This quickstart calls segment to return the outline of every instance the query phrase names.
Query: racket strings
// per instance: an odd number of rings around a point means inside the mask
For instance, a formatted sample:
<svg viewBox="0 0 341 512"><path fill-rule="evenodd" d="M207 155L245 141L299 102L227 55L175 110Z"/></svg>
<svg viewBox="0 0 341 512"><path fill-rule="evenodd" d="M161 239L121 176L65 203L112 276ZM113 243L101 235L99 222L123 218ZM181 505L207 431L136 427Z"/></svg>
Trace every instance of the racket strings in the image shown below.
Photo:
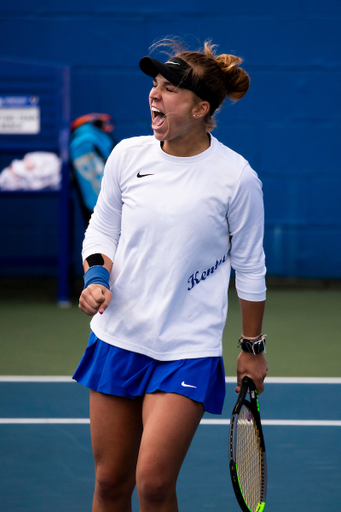
<svg viewBox="0 0 341 512"><path fill-rule="evenodd" d="M238 471L238 477L243 496L251 512L256 511L261 500L262 478L262 464L260 440L259 435L254 418L248 408L243 405L240 412L237 425L238 432L236 446L236 463Z"/></svg>

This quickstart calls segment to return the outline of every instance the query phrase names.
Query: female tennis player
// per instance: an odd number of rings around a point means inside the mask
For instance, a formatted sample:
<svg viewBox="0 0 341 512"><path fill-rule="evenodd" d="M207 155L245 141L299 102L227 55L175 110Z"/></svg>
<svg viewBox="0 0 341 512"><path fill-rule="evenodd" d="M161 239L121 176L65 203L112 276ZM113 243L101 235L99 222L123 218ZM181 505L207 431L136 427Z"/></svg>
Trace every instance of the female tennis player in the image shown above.
<svg viewBox="0 0 341 512"><path fill-rule="evenodd" d="M182 463L204 412L221 414L225 391L225 378L222 354L222 335L227 313L227 296L231 265L235 270L242 317L241 351L237 363L237 392L244 375L250 376L261 393L267 368L263 350L262 322L265 297L265 268L263 248L263 205L261 183L247 161L210 135L214 125L213 115L227 97L234 101L243 97L249 88L249 76L240 67L241 59L232 55L215 55L213 45L206 43L203 52L174 51L166 64L147 56L140 61L140 69L153 79L149 102L151 112L153 136L134 137L118 143L107 162L100 195L85 235L83 246L84 288L79 301L79 308L92 318L89 344L73 378L90 388L90 423L96 475L93 512L116 511L131 512L131 495L136 484L141 512L177 512L176 482Z"/></svg>

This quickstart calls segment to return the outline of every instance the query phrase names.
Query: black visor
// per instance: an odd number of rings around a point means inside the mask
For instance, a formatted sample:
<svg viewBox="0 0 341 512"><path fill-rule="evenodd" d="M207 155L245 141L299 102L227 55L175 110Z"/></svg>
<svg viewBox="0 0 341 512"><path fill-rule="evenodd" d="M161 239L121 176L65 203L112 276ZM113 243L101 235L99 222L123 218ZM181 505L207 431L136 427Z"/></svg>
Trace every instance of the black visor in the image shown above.
<svg viewBox="0 0 341 512"><path fill-rule="evenodd" d="M141 70L147 75L153 78L160 74L170 82L183 88L188 89L195 93L201 99L210 103L210 114L212 115L218 106L217 101L201 79L195 76L193 70L189 64L179 57L171 57L165 64L151 57L146 56L142 58L139 64Z"/></svg>

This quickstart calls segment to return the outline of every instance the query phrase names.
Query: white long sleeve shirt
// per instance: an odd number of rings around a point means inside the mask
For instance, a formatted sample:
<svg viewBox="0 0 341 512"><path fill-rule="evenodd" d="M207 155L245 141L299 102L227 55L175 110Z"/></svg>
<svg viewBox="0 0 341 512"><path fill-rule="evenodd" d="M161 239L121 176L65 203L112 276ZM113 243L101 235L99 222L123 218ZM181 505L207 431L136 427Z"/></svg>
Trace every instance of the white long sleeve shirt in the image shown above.
<svg viewBox="0 0 341 512"><path fill-rule="evenodd" d="M227 314L227 293L232 265L235 270L237 293L240 298L251 301L265 301L265 261L263 249L263 235L264 215L261 183L245 159L212 137L210 147L199 155L183 158L166 154L152 135L124 140L115 147L107 162L100 195L84 239L83 248L83 259L94 253L103 253L114 262L110 277L110 285L113 296L109 306L103 315L96 314L91 321L91 329L103 341L127 350L145 354L158 360L172 360L216 356L222 356L222 336Z"/></svg>

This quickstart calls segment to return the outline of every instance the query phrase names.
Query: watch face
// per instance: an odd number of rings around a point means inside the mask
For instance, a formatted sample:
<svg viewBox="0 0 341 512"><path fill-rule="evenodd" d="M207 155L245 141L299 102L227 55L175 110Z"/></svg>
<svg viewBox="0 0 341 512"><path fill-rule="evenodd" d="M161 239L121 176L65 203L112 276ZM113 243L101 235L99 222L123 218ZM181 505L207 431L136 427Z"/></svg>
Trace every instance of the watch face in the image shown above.
<svg viewBox="0 0 341 512"><path fill-rule="evenodd" d="M242 341L240 341L240 345L242 350L256 355L262 353L265 349L265 337L262 337L261 339L257 341L242 339Z"/></svg>

